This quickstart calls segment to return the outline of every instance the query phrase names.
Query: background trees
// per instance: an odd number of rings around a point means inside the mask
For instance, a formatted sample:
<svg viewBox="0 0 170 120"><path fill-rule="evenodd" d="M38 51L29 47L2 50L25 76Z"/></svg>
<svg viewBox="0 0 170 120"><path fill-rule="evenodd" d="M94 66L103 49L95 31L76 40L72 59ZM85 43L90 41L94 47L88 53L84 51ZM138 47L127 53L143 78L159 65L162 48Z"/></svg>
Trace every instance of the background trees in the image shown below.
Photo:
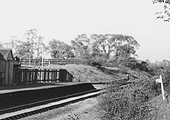
<svg viewBox="0 0 170 120"><path fill-rule="evenodd" d="M44 37L43 37L37 33L39 32L35 29L29 29L31 30L27 30L23 36L23 37L22 41L17 38L16 36L12 36L9 42L4 43L8 48L13 49L14 55L18 56L21 59L27 59L36 58L40 59L43 55L42 50L45 56L49 53L50 53L51 57L54 58L64 59L65 58L74 58L72 57L80 58L84 60L101 63L102 62L106 62L106 60L109 60L113 62L115 62L111 60L115 59L117 61L122 61L125 59L129 60L128 58L136 56L136 51L139 46L138 42L131 36L119 34L90 34L92 35L82 34L78 35L75 39L71 41L71 45L69 45L59 40L53 39L49 42L48 46L47 46L43 43Z"/></svg>
<svg viewBox="0 0 170 120"><path fill-rule="evenodd" d="M132 37L130 36L118 34L104 34L106 35L100 34L95 34L89 35L89 36L85 34L81 34L73 40L71 41L75 54L76 57L81 58L96 58L101 57L107 59L109 59L113 57L120 58L118 57L123 57L128 58L126 57L136 56L136 50L139 46L138 42Z"/></svg>
<svg viewBox="0 0 170 120"><path fill-rule="evenodd" d="M61 59L66 58L70 58L74 57L74 55L72 51L72 47L65 43L61 41L53 39L53 41L52 39L49 43L49 48L51 55L52 58L57 58Z"/></svg>
<svg viewBox="0 0 170 120"><path fill-rule="evenodd" d="M42 46L44 49L45 45L43 42L44 37L43 37L40 35L39 35L37 30L35 29L30 29L32 30L27 30L24 35L25 40L27 43L28 45L29 43L30 49L29 54L30 52L30 58L40 58L40 54L42 53Z"/></svg>
<svg viewBox="0 0 170 120"><path fill-rule="evenodd" d="M166 22L169 22L170 20L170 0L153 0L153 4L157 3L162 4L163 4L163 10L158 12L156 12L157 18L161 18L162 19Z"/></svg>
<svg viewBox="0 0 170 120"><path fill-rule="evenodd" d="M31 48L31 45L27 42L22 42L21 44L17 45L16 50L14 54L14 55L19 57L20 59L24 59L25 57L27 60L30 55L31 51L30 52Z"/></svg>
<svg viewBox="0 0 170 120"><path fill-rule="evenodd" d="M77 58L89 58L93 51L92 50L92 44L93 44L89 37L85 34L80 34L82 35L78 35L75 39L76 40L72 40L71 43L74 50L74 53Z"/></svg>

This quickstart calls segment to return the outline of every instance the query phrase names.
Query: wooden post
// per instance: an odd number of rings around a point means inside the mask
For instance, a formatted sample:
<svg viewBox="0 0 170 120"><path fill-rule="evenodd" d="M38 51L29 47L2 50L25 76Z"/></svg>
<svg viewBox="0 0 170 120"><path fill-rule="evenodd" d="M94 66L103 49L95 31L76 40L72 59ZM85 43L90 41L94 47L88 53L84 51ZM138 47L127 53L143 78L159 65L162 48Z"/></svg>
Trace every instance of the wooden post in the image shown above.
<svg viewBox="0 0 170 120"><path fill-rule="evenodd" d="M42 73L41 68L40 70L39 68L40 75L39 79L41 83Z"/></svg>
<svg viewBox="0 0 170 120"><path fill-rule="evenodd" d="M46 69L44 69L44 81L46 81Z"/></svg>
<svg viewBox="0 0 170 120"><path fill-rule="evenodd" d="M44 61L43 48L43 43L42 45L42 69L44 69Z"/></svg>
<svg viewBox="0 0 170 120"><path fill-rule="evenodd" d="M55 72L56 71L52 70L52 73L51 78L53 82L55 79L54 80Z"/></svg>
<svg viewBox="0 0 170 120"><path fill-rule="evenodd" d="M48 77L47 78L49 83L50 79L50 70L48 68Z"/></svg>
<svg viewBox="0 0 170 120"><path fill-rule="evenodd" d="M24 78L24 69L21 69L20 74L21 74L21 78L19 82L19 84L21 84Z"/></svg>
<svg viewBox="0 0 170 120"><path fill-rule="evenodd" d="M32 73L31 70L27 70L28 72L27 71L28 76L27 80L28 78L27 82L28 80L28 84L31 84L32 79L31 81L32 76L31 78Z"/></svg>
<svg viewBox="0 0 170 120"><path fill-rule="evenodd" d="M49 59L48 70L50 67L50 61Z"/></svg>
<svg viewBox="0 0 170 120"><path fill-rule="evenodd" d="M37 83L38 70L36 69L34 69L35 75L34 74L34 79L33 83Z"/></svg>
<svg viewBox="0 0 170 120"><path fill-rule="evenodd" d="M31 82L32 84L34 80L35 70L35 69L32 69L31 72Z"/></svg>
<svg viewBox="0 0 170 120"><path fill-rule="evenodd" d="M27 80L27 76L26 72L27 74L27 69L24 69L23 74L24 72L23 76L24 74L23 79L23 83L21 84L25 84Z"/></svg>
<svg viewBox="0 0 170 120"><path fill-rule="evenodd" d="M57 83L58 79L58 74L57 76L58 72L59 71L55 70L55 80Z"/></svg>

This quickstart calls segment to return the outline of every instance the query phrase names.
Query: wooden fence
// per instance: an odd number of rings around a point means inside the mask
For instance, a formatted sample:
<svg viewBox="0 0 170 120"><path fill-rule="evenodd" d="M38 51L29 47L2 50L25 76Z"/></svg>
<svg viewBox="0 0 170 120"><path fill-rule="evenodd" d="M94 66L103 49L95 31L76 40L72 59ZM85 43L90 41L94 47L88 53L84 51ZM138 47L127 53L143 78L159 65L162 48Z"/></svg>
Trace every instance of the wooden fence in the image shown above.
<svg viewBox="0 0 170 120"><path fill-rule="evenodd" d="M82 62L82 60L80 59L44 59L43 62L44 67L45 65L54 64L64 65L67 64L81 64ZM21 65L32 65L41 66L42 64L42 60L40 59L31 59L30 61L27 59L23 59L20 61Z"/></svg>
<svg viewBox="0 0 170 120"><path fill-rule="evenodd" d="M13 75L13 84L32 84L36 83L51 82L72 82L73 77L68 71L64 69L56 70L51 70L47 69L49 70L43 69L45 70L37 69L15 69Z"/></svg>

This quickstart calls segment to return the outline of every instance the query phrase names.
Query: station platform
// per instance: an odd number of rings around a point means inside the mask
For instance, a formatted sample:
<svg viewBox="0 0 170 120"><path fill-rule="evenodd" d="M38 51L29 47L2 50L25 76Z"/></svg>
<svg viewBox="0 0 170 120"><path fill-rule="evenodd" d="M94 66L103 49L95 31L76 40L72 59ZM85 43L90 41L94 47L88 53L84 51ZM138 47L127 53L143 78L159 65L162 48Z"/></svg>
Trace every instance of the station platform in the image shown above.
<svg viewBox="0 0 170 120"><path fill-rule="evenodd" d="M0 86L0 110L11 108L17 106L21 106L26 104L35 103L40 101L47 100L54 98L60 98L74 94L88 91L93 90L95 90L95 87L90 83L77 83L71 82L69 83L42 83L31 85L27 85L9 86Z"/></svg>

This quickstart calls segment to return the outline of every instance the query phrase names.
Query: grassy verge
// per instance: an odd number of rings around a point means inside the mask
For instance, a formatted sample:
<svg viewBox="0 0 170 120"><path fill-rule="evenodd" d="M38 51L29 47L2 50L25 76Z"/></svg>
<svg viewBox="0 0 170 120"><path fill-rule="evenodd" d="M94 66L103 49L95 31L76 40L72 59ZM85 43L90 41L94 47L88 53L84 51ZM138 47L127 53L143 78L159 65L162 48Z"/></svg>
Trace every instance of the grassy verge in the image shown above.
<svg viewBox="0 0 170 120"><path fill-rule="evenodd" d="M116 120L137 120L154 119L156 116L158 111L157 110L157 109L151 101L154 97L158 95L157 91L154 89L155 83L155 82L150 79L146 74L141 72L139 77L138 75L136 78L137 79L131 79L128 81L138 81L136 82L132 82L131 84L125 85L122 87L116 86L115 84L110 87L108 87L107 94L101 96L99 104L100 108L104 111L104 115L103 118L111 119ZM134 75L135 71L132 71L131 70L131 74L133 72Z"/></svg>
<svg viewBox="0 0 170 120"><path fill-rule="evenodd" d="M65 65L54 65L49 67L52 69L65 69L73 75L74 79L73 81L76 82L95 82L110 81L116 80L118 78L115 76L111 76L113 75L106 74L99 69L98 68L86 65L80 65L72 64L69 64Z"/></svg>

